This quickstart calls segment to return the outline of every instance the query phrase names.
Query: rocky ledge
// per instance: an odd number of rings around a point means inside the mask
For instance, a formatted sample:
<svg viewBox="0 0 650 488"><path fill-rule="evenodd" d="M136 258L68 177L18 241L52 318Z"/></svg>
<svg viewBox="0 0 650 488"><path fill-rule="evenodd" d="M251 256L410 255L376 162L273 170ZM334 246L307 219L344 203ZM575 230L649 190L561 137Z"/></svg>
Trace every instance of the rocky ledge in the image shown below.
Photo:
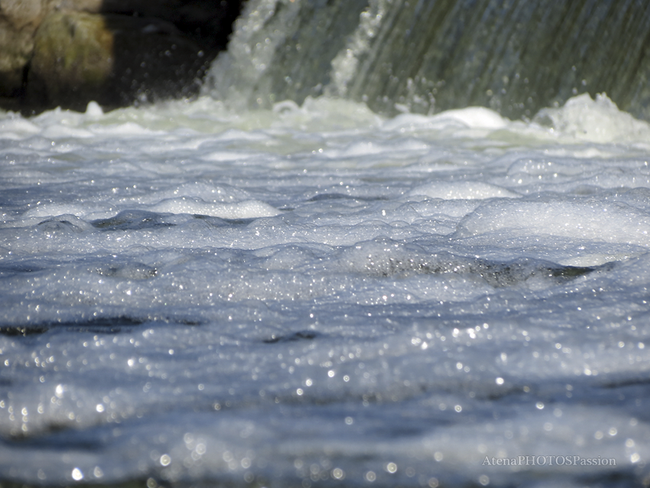
<svg viewBox="0 0 650 488"><path fill-rule="evenodd" d="M242 0L0 0L0 108L31 114L59 106L83 111L89 101L94 100L107 109L166 98L190 97L196 94L205 71L218 52L225 48L235 19L241 12Z"/></svg>

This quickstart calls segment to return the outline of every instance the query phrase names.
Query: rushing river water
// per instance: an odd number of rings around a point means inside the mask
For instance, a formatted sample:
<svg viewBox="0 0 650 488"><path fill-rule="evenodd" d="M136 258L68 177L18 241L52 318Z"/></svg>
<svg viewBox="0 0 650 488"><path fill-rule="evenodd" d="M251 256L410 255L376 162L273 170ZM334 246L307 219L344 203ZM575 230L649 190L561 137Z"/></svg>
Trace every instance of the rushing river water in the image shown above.
<svg viewBox="0 0 650 488"><path fill-rule="evenodd" d="M215 64L201 98L105 112L93 102L84 114L57 110L29 118L0 112L0 486L243 487L298 487L649 486L650 480L650 125L631 116L648 114L645 40L650 11L643 2L544 1L250 0L228 50ZM608 91L629 113L622 111L604 94L592 99L586 92ZM487 107L437 111L478 103Z"/></svg>
<svg viewBox="0 0 650 488"><path fill-rule="evenodd" d="M650 292L650 126L618 110L606 97L581 96L528 122L512 122L485 108L383 118L356 103L323 98L281 103L268 111L234 111L209 98L104 113L93 103L84 114L55 110L30 119L7 113L0 118L0 480L39 486L86 483L192 486L536 486L633 485L647 481L650 449Z"/></svg>

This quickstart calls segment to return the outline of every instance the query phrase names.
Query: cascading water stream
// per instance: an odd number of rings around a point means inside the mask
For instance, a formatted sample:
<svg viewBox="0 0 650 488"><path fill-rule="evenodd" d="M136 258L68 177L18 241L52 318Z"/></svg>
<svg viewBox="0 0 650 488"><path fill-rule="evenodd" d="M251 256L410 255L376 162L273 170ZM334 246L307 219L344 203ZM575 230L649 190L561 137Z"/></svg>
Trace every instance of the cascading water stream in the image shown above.
<svg viewBox="0 0 650 488"><path fill-rule="evenodd" d="M267 107L286 98L302 103L307 96L336 95L364 102L375 111L392 115L404 111L423 114L470 106L486 106L509 118L532 117L542 108L561 105L574 95L606 93L621 108L640 118L650 119L650 92L647 81L650 74L649 32L650 4L640 0L610 1L588 0L547 2L543 0L379 0L331 1L252 0L238 25L228 53L215 63L209 85L217 96L231 99L236 93L250 105Z"/></svg>

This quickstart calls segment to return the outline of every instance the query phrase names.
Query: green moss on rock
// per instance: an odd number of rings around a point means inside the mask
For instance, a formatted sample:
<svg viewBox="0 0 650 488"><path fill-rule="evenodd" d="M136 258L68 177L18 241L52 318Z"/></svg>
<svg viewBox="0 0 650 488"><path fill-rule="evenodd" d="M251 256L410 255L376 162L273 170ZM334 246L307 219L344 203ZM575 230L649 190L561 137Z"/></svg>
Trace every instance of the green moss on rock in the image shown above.
<svg viewBox="0 0 650 488"><path fill-rule="evenodd" d="M113 33L107 29L102 16L80 12L57 12L45 18L36 33L34 47L34 55L31 63L28 81L28 97L32 103L47 105L63 104L75 108L79 108L77 101L84 105L90 100L101 98L112 71L114 62L113 51Z"/></svg>
<svg viewBox="0 0 650 488"><path fill-rule="evenodd" d="M108 109L136 102L191 95L197 92L199 85L193 82L202 76L206 61L200 47L177 30L174 25L159 19L65 11L52 13L40 25L35 38L34 54L29 71L26 96L27 104L38 108L52 108L58 106L82 111L91 99Z"/></svg>

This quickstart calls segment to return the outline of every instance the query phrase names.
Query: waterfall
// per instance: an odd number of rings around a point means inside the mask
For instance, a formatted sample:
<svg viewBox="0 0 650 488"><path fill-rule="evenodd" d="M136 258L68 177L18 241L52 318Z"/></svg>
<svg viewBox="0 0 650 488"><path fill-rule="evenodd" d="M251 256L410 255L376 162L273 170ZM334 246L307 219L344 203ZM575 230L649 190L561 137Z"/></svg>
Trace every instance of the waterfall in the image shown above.
<svg viewBox="0 0 650 488"><path fill-rule="evenodd" d="M553 2L536 0L250 0L244 13L237 22L228 52L216 59L208 79L207 91L217 97L262 107L287 99L302 103L306 97L327 94L365 102L372 110L387 114L402 112L429 113L469 106L489 107L510 118L532 117L542 108L560 105L574 95L605 93L621 108L640 118L650 119L650 89L647 82L650 72L650 4L641 0L565 0Z"/></svg>

